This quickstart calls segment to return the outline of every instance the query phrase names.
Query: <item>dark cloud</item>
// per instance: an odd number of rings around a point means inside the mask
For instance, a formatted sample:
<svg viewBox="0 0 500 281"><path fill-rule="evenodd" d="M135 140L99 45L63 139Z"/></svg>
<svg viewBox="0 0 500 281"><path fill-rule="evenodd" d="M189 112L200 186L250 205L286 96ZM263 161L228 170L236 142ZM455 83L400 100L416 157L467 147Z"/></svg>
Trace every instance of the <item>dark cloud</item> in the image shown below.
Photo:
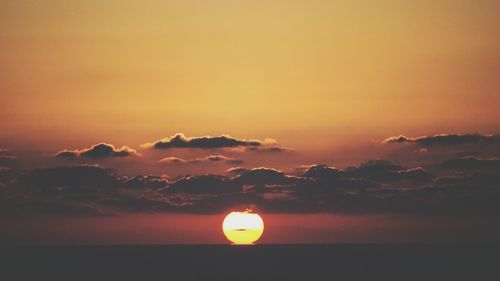
<svg viewBox="0 0 500 281"><path fill-rule="evenodd" d="M241 160L237 159L221 155L210 155L204 158L198 159L198 161L202 161L203 162L205 161L219 163L237 164L241 164L244 162Z"/></svg>
<svg viewBox="0 0 500 281"><path fill-rule="evenodd" d="M159 163L168 164L194 164L211 163L215 163L235 165L241 164L244 162L241 160L229 157L222 155L211 155L204 157L200 158L190 159L188 160L176 157L171 157L173 156L162 158L159 162Z"/></svg>
<svg viewBox="0 0 500 281"><path fill-rule="evenodd" d="M56 213L63 215L92 214L108 214L116 212L161 212L216 213L235 208L250 207L271 213L303 213L326 212L347 214L400 213L425 214L473 214L500 216L500 172L469 172L463 163L455 167L452 173L437 177L420 167L405 167L397 163L381 160L372 160L359 165L341 169L326 165L303 166L299 174L289 174L272 168L232 168L227 175L211 175L187 176L171 181L162 176L147 175L130 177L118 176L115 171L96 166L79 166L38 169L27 171L9 183L8 188L1 189L0 210L3 214Z"/></svg>
<svg viewBox="0 0 500 281"><path fill-rule="evenodd" d="M64 159L74 159L79 157L79 153L78 151L74 151L64 150L56 153L56 157Z"/></svg>
<svg viewBox="0 0 500 281"><path fill-rule="evenodd" d="M442 165L444 168L458 170L462 171L465 170L476 170L481 171L500 170L500 159L498 158L483 159L475 157L463 157L456 159L451 159L443 162Z"/></svg>
<svg viewBox="0 0 500 281"><path fill-rule="evenodd" d="M241 210L248 209L256 210L258 205L260 210L265 210L267 201L257 194L253 193L243 193L225 193L207 197L202 200L195 201L190 204L186 205L181 208L191 213L205 214L208 213L213 214L217 213L226 212L233 209L237 210Z"/></svg>
<svg viewBox="0 0 500 281"><path fill-rule="evenodd" d="M171 137L163 139L155 142L151 144L145 144L142 146L148 147L152 147L156 149L184 148L193 148L208 149L223 148L240 147L238 146L247 147L257 147L262 145L262 142L257 140L243 140L237 139L227 135L223 135L214 137L210 136L197 137L187 138L183 133L179 133Z"/></svg>
<svg viewBox="0 0 500 281"><path fill-rule="evenodd" d="M392 178L393 181L410 181L418 183L425 183L429 182L434 178L434 174L431 173L424 169L420 167L415 167L417 168L412 168L404 170L397 171L395 175Z"/></svg>
<svg viewBox="0 0 500 281"><path fill-rule="evenodd" d="M102 168L98 166L83 165L81 166L61 167L38 169L27 171L17 177L16 181L11 183L9 187L0 198L0 216L9 215L55 214L62 215L108 215L117 212L138 210L131 206L125 209L125 203L139 202L142 197L151 196L159 200L150 200L150 210L155 210L157 205L169 205L161 200L161 196L154 196L161 193L154 191L163 187L168 183L157 177L149 176L131 177L119 177L114 170Z"/></svg>
<svg viewBox="0 0 500 281"><path fill-rule="evenodd" d="M298 213L327 212L349 214L358 213L371 214L375 213L450 214L492 215L500 217L500 159L494 157L500 143L499 135L475 134L443 134L413 138L403 136L387 138L384 143L409 143L414 145L396 146L396 156L400 155L400 149L420 161L401 161L373 160L345 168L337 168L327 165L316 165L304 166L292 173L264 167L250 169L239 167L230 168L225 175L206 174L185 176L170 180L165 176L150 175L120 176L113 170L95 166L76 166L33 169L19 174L19 167L1 164L14 162L17 158L8 154L0 156L0 214L55 213L73 215L111 214L117 212L166 212L215 213L246 206L269 212ZM232 155L238 152L281 152L287 150L276 145L275 140L240 140L229 136L188 138L180 133L170 138L152 144L153 148L164 149L174 148L229 149L212 152ZM59 151L57 158L76 159L87 158L94 159L126 157L139 154L134 150L127 147L116 148L110 144L100 143L86 149ZM171 156L161 159L159 163L204 165L221 164L235 166L242 164L241 160L224 155L207 153L205 157L186 159ZM401 159L395 156L388 159ZM422 158L429 162L420 162Z"/></svg>
<svg viewBox="0 0 500 281"><path fill-rule="evenodd" d="M17 160L17 156L11 155L0 155L0 165L9 165L13 163Z"/></svg>
<svg viewBox="0 0 500 281"><path fill-rule="evenodd" d="M485 143L500 143L500 136L498 135L484 134L477 133L473 134L442 134L431 136L425 136L414 138L403 136L404 135L390 137L384 140L383 143L415 143L423 146L444 145L458 145L462 144Z"/></svg>
<svg viewBox="0 0 500 281"><path fill-rule="evenodd" d="M235 185L227 178L223 176L215 175L203 175L199 176L195 176L182 178L171 184L165 191L168 193L180 193L197 194L224 193L237 192L242 191L240 187Z"/></svg>
<svg viewBox="0 0 500 281"><path fill-rule="evenodd" d="M433 174L420 167L408 169L398 164L383 160L372 160L355 167L350 167L340 172L344 177L359 178L370 180L381 183L402 182L408 182L423 183L431 181L434 177Z"/></svg>
<svg viewBox="0 0 500 281"><path fill-rule="evenodd" d="M355 176L375 176L380 173L393 172L398 171L403 169L402 165L385 160L371 160L354 167L349 167L344 170L344 174L345 173L351 174Z"/></svg>
<svg viewBox="0 0 500 281"><path fill-rule="evenodd" d="M278 170L269 168L253 168L255 169L242 170L240 174L236 176L233 180L235 182L246 185L280 185L289 184L294 182L299 178L295 177L286 175L282 172Z"/></svg>
<svg viewBox="0 0 500 281"><path fill-rule="evenodd" d="M126 187L137 188L141 188L145 187L158 189L161 188L167 187L169 183L167 179L167 178L161 176L147 175L140 175L128 178L124 178L124 183Z"/></svg>
<svg viewBox="0 0 500 281"><path fill-rule="evenodd" d="M17 180L22 185L60 190L63 190L68 188L72 189L87 188L100 188L104 189L118 186L120 182L116 175L114 170L102 168L98 166L86 165L81 166L58 167L54 168L38 169L29 171L20 175Z"/></svg>
<svg viewBox="0 0 500 281"><path fill-rule="evenodd" d="M304 177L314 179L314 184L307 188L315 188L324 192L338 192L339 190L350 191L356 191L380 187L377 183L364 179L361 175L354 175L347 173L343 170L337 170L336 168L325 165L313 165L301 168L306 170L300 175Z"/></svg>
<svg viewBox="0 0 500 281"><path fill-rule="evenodd" d="M242 167L232 167L226 170L227 173L233 175L237 175L241 174L249 169Z"/></svg>
<svg viewBox="0 0 500 281"><path fill-rule="evenodd" d="M292 149L278 146L250 146L252 147L247 147L246 146L245 151L254 152L273 153L290 152L294 151Z"/></svg>
<svg viewBox="0 0 500 281"><path fill-rule="evenodd" d="M111 144L103 143L97 144L92 146L92 147L80 150L64 150L56 153L56 157L66 159L72 159L80 157L85 158L103 158L126 157L135 155L139 155L136 150L130 148L126 146L119 148L115 148L115 146Z"/></svg>
<svg viewBox="0 0 500 281"><path fill-rule="evenodd" d="M13 174L14 174L10 167L6 167L0 166L0 183L5 183L9 181L13 178Z"/></svg>
<svg viewBox="0 0 500 281"><path fill-rule="evenodd" d="M303 176L307 177L316 178L336 179L340 177L341 177L340 171L334 167L329 166L327 165L321 164L319 165L313 165L302 167L302 169L305 169Z"/></svg>
<svg viewBox="0 0 500 281"><path fill-rule="evenodd" d="M470 215L479 214L493 216L500 216L500 187L500 175L478 174L438 178L433 183L423 188L414 189L396 194L391 198L393 202L400 202L399 210L430 214L441 214Z"/></svg>
<svg viewBox="0 0 500 281"><path fill-rule="evenodd" d="M9 172L10 172L11 169L8 167L0 167L0 173Z"/></svg>
<svg viewBox="0 0 500 281"><path fill-rule="evenodd" d="M161 159L158 161L159 163L168 164L186 164L190 161L182 158L170 156L169 157L165 157Z"/></svg>

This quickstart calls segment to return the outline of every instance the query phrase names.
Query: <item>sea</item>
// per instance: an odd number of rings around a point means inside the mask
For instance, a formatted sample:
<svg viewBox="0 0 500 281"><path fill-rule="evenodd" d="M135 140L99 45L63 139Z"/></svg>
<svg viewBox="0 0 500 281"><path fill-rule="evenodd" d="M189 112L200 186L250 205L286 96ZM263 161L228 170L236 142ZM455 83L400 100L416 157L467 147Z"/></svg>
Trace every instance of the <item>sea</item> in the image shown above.
<svg viewBox="0 0 500 281"><path fill-rule="evenodd" d="M500 280L500 245L447 245L423 244L278 244L240 246L234 245L145 245L19 246L1 246L0 251L0 281L21 280L205 280L330 280L458 280L480 281L485 280Z"/></svg>

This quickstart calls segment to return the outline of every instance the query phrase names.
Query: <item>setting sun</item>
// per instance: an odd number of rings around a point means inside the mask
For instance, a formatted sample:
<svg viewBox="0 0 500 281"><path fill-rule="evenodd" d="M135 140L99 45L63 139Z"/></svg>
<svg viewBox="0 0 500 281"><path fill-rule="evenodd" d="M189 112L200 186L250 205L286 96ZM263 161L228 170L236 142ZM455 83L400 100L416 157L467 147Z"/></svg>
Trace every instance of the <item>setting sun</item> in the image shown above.
<svg viewBox="0 0 500 281"><path fill-rule="evenodd" d="M257 214L248 210L243 212L232 212L226 216L223 222L222 226L224 234L228 240L235 244L240 245L245 245L252 244L256 241L262 236L264 229L264 223L261 217Z"/></svg>

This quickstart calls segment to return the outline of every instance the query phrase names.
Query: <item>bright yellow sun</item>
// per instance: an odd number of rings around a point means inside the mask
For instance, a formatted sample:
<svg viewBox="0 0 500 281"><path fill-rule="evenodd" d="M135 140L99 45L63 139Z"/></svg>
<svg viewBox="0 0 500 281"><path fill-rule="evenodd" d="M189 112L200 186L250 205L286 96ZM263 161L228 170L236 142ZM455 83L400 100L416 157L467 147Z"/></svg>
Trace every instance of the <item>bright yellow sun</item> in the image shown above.
<svg viewBox="0 0 500 281"><path fill-rule="evenodd" d="M252 244L256 241L262 236L264 229L264 223L261 217L257 214L253 213L249 210L242 212L232 212L226 216L223 222L222 227L224 234L228 240L235 244L240 245L247 245Z"/></svg>

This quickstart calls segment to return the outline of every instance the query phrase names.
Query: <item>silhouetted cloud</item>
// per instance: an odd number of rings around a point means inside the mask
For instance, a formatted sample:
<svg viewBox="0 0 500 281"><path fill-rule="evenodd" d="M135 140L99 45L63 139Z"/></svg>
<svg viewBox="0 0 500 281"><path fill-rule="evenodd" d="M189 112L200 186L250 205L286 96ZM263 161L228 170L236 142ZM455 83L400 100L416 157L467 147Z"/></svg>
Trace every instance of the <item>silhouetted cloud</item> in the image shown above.
<svg viewBox="0 0 500 281"><path fill-rule="evenodd" d="M303 172L303 176L307 177L316 178L336 178L334 179L341 177L340 171L334 167L323 164L318 164L320 165L316 165L304 166L300 168L306 170Z"/></svg>
<svg viewBox="0 0 500 281"><path fill-rule="evenodd" d="M185 159L177 157L172 156L168 156L163 158L158 161L159 163L168 164L184 164L189 163L189 161Z"/></svg>
<svg viewBox="0 0 500 281"><path fill-rule="evenodd" d="M361 178L371 180L382 183L392 182L409 181L420 183L430 182L434 177L431 173L420 167L408 169L398 164L383 160L372 160L367 162L366 162L357 167L349 167L341 171L341 173L344 177Z"/></svg>
<svg viewBox="0 0 500 281"><path fill-rule="evenodd" d="M165 191L169 193L183 193L198 194L215 193L215 194L231 192L237 192L241 191L241 187L235 185L227 178L223 176L215 175L203 175L199 176L193 176L182 178L171 184Z"/></svg>
<svg viewBox="0 0 500 281"><path fill-rule="evenodd" d="M263 144L260 140L243 140L234 138L228 135L214 136L216 137L211 136L195 137L187 138L183 133L178 133L173 136L169 138L165 138L160 140L153 143L149 143L142 145L145 147L152 147L156 149L184 148L197 148L204 149L227 148L242 146L245 147L257 147Z"/></svg>
<svg viewBox="0 0 500 281"><path fill-rule="evenodd" d="M383 143L415 143L423 146L442 145L455 145L475 143L500 143L500 135L484 134L476 133L474 134L442 134L430 136L425 136L414 138L403 136L404 135L390 137L384 140Z"/></svg>
<svg viewBox="0 0 500 281"><path fill-rule="evenodd" d="M373 188L378 187L378 184L390 184L403 183L410 186L422 183L430 182L434 176L429 172L420 167L410 168L405 168L398 164L385 160L371 160L357 166L353 166L342 169L337 169L333 167L325 165L314 165L302 167L302 176L306 177L313 178L320 183L335 183L336 186L356 186L366 188Z"/></svg>
<svg viewBox="0 0 500 281"><path fill-rule="evenodd" d="M164 176L140 175L132 177L118 176L115 171L97 166L75 166L37 169L24 172L0 191L0 214L58 213L62 215L75 215L110 214L116 212L157 212L216 213L247 206L271 213L305 213L326 212L348 214L401 213L424 214L472 214L500 216L500 173L496 170L467 173L469 165L475 166L484 159L464 158L457 162L447 162L442 165L452 165L453 173L437 177L421 167L406 167L386 160L371 160L359 165L341 169L326 165L303 166L298 174L290 174L271 168L259 168L249 169L238 167L230 169L227 175L212 175L187 176L171 181ZM498 159L485 159L489 161L481 167L496 167Z"/></svg>
<svg viewBox="0 0 500 281"><path fill-rule="evenodd" d="M136 155L140 155L137 151L126 146L122 146L121 148L115 148L115 146L111 144L103 143L99 143L89 148L78 150L63 150L56 153L56 157L66 159L72 159L80 157L87 158L103 158L126 157Z"/></svg>
<svg viewBox="0 0 500 281"><path fill-rule="evenodd" d="M169 156L170 157L165 157L158 161L159 163L168 164L187 164L208 163L214 163L229 164L234 165L241 164L244 162L241 160L229 157L222 155L210 155L205 157L186 160L181 158Z"/></svg>
<svg viewBox="0 0 500 281"><path fill-rule="evenodd" d="M4 167L0 166L0 173L10 171L10 168L8 167Z"/></svg>
<svg viewBox="0 0 500 281"><path fill-rule="evenodd" d="M366 180L362 175L354 175L343 170L339 170L333 167L322 164L320 165L312 165L300 168L305 169L301 175L303 177L314 179L314 184L307 188L313 188L327 192L337 192L340 190L358 191L373 188L378 188L379 186L377 183ZM350 169L354 169L352 166Z"/></svg>
<svg viewBox="0 0 500 281"><path fill-rule="evenodd" d="M274 169L261 167L242 171L232 180L240 184L253 185L279 185L288 184L297 180L297 177L290 176L286 175L281 171Z"/></svg>
<svg viewBox="0 0 500 281"><path fill-rule="evenodd" d="M80 154L79 153L78 151L62 150L64 151L61 151L57 152L55 156L59 158L66 159L73 159L78 158Z"/></svg>
<svg viewBox="0 0 500 281"><path fill-rule="evenodd" d="M84 188L101 189L112 188L118 186L120 182L116 175L114 170L102 168L98 166L88 165L83 165L81 166L58 167L54 168L37 169L26 172L20 175L17 180L21 184L35 187L48 188L61 191L69 188L72 189Z"/></svg>
<svg viewBox="0 0 500 281"><path fill-rule="evenodd" d="M0 196L0 216L9 215L55 214L62 215L101 215L112 214L116 211L131 211L135 210L131 205L127 208L122 204L123 209L115 208L110 202L138 202L142 198L148 195L155 194L155 190L164 187L167 182L161 181L159 177L146 176L127 178L129 177L119 177L114 170L88 165L46 168L27 171L18 176L15 182L11 183L11 188L4 190L4 196ZM153 199L157 196L158 200L150 199L151 205L146 210L156 210L152 207L159 205L169 205L163 202L161 196L152 195ZM129 188L139 189L137 193Z"/></svg>
<svg viewBox="0 0 500 281"><path fill-rule="evenodd" d="M482 170L486 171L491 170L500 170L500 159L498 158L483 159L475 157L463 157L461 158L448 160L442 163L442 166L449 169L462 170Z"/></svg>
<svg viewBox="0 0 500 281"><path fill-rule="evenodd" d="M124 183L126 187L137 188L141 188L145 187L159 189L159 188L163 188L168 186L169 182L167 178L162 176L146 175L140 175L136 176L127 178L124 179Z"/></svg>
<svg viewBox="0 0 500 281"><path fill-rule="evenodd" d="M237 159L221 155L209 155L209 156L202 158L195 159L195 161L210 162L222 163L235 164L241 164L244 162L241 160Z"/></svg>
<svg viewBox="0 0 500 281"><path fill-rule="evenodd" d="M251 146L245 148L245 151L252 152L272 153L292 152L293 150L289 148L277 146Z"/></svg>
<svg viewBox="0 0 500 281"><path fill-rule="evenodd" d="M375 175L381 173L398 171L404 168L400 165L386 160L371 160L354 167L349 167L345 169L345 172L355 175L364 176L368 176Z"/></svg>
<svg viewBox="0 0 500 281"><path fill-rule="evenodd" d="M12 179L13 172L12 171L9 167L6 167L0 166L0 183L4 183Z"/></svg>
<svg viewBox="0 0 500 281"><path fill-rule="evenodd" d="M0 165L9 165L13 163L17 160L17 156L11 155L0 155Z"/></svg>
<svg viewBox="0 0 500 281"><path fill-rule="evenodd" d="M422 188L412 189L401 193L397 193L390 199L394 202L399 201L400 206L395 206L401 211L409 211L418 213L433 214L440 214L469 215L480 214L492 216L500 216L500 206L498 203L500 199L500 176L488 174L477 173L459 176L449 176L436 179L433 183Z"/></svg>
<svg viewBox="0 0 500 281"><path fill-rule="evenodd" d="M238 210L251 209L255 210L257 205L262 210L266 209L266 200L257 194L255 193L231 192L233 193L224 193L206 197L201 200L191 201L187 204L179 208L178 210L184 210L191 213L204 214L213 214L227 212L233 209Z"/></svg>
<svg viewBox="0 0 500 281"><path fill-rule="evenodd" d="M228 169L227 170L226 172L231 175L239 175L247 171L249 169L242 167L232 167Z"/></svg>

